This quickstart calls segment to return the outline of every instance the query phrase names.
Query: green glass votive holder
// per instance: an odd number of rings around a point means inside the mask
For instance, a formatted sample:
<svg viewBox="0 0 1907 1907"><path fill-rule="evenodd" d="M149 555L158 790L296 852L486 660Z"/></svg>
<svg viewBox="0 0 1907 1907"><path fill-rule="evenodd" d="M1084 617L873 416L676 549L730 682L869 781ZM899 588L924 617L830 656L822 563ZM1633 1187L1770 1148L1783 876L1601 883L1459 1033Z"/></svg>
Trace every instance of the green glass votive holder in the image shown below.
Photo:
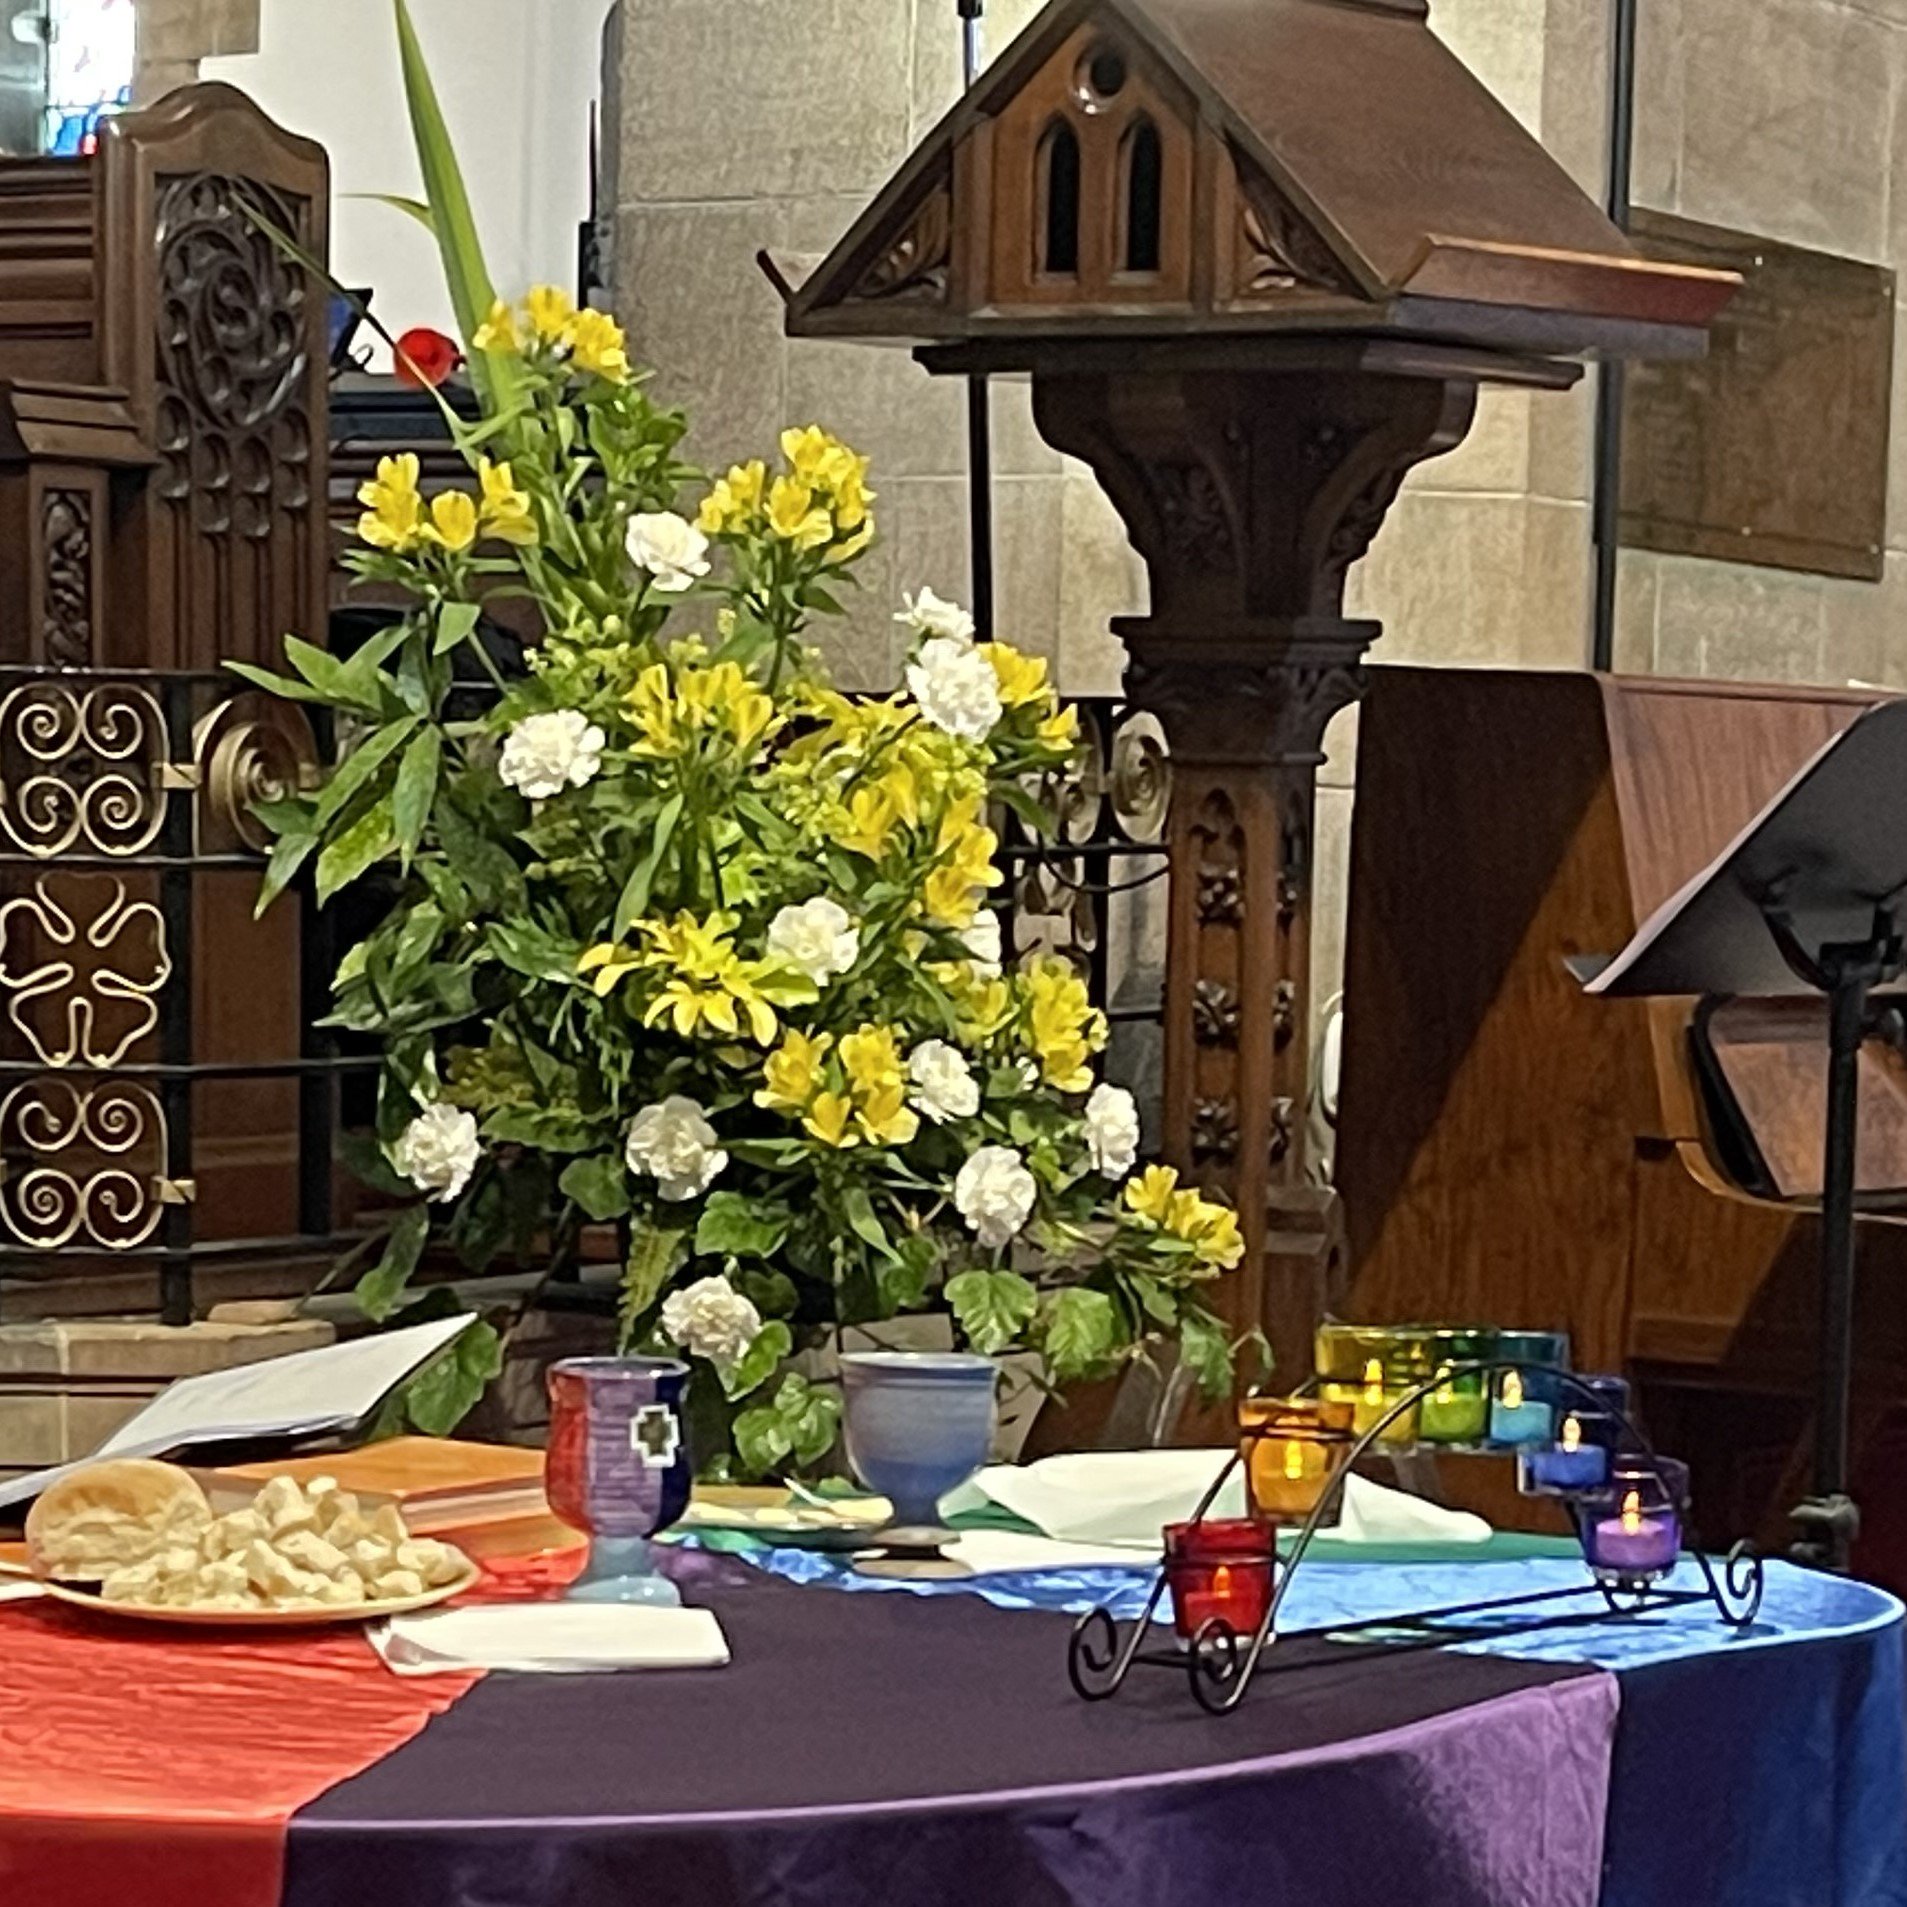
<svg viewBox="0 0 1907 1907"><path fill-rule="evenodd" d="M1495 1353L1496 1333L1486 1329L1439 1327L1423 1331L1417 1350L1417 1362L1426 1382L1431 1376L1440 1380L1420 1405L1418 1437L1422 1443L1444 1446L1479 1446L1486 1441L1491 1411L1490 1386L1484 1371L1460 1372L1459 1366L1489 1360Z"/></svg>
<svg viewBox="0 0 1907 1907"><path fill-rule="evenodd" d="M1412 1391L1424 1370L1413 1344L1423 1336L1422 1329L1326 1323L1319 1328L1315 1344L1320 1396L1325 1402L1352 1406L1354 1434L1362 1438ZM1401 1412L1380 1434L1379 1442L1386 1445L1407 1445L1418 1441L1419 1411L1415 1406Z"/></svg>
<svg viewBox="0 0 1907 1907"><path fill-rule="evenodd" d="M1499 1371L1493 1381L1489 1425L1489 1443L1498 1448L1524 1449L1553 1442L1565 1388L1558 1373L1567 1373L1571 1348L1566 1332L1506 1331L1498 1334L1493 1357L1515 1368Z"/></svg>

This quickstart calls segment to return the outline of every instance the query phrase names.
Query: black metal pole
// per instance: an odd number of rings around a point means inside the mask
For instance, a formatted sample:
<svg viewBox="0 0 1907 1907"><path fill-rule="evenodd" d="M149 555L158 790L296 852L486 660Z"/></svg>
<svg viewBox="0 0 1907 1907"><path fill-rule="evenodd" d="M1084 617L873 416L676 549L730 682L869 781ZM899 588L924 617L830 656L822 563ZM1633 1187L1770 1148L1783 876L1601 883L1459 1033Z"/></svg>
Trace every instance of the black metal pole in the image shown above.
<svg viewBox="0 0 1907 1907"><path fill-rule="evenodd" d="M979 636L987 640L994 634L995 594L991 468L990 385L984 373L969 377L967 389L967 426L970 499L971 609ZM969 91L977 80L981 62L980 30L985 0L956 0L961 23L963 85Z"/></svg>
<svg viewBox="0 0 1907 1907"><path fill-rule="evenodd" d="M1866 1027L1869 989L1875 976L1871 963L1851 962L1838 976L1830 1000L1828 1100L1822 1208L1823 1245L1814 1483L1817 1497L1829 1502L1844 1496L1848 1485L1854 1316L1855 1246L1854 1212L1856 1182L1859 1060ZM1833 1566L1846 1567L1845 1553L1836 1556Z"/></svg>
<svg viewBox="0 0 1907 1907"><path fill-rule="evenodd" d="M1618 358L1602 363L1598 376L1594 460L1593 526L1595 571L1592 667L1603 672L1613 667L1620 524L1622 425L1626 368ZM1639 0L1613 0L1607 211L1613 222L1625 230L1630 219L1634 136L1637 15Z"/></svg>

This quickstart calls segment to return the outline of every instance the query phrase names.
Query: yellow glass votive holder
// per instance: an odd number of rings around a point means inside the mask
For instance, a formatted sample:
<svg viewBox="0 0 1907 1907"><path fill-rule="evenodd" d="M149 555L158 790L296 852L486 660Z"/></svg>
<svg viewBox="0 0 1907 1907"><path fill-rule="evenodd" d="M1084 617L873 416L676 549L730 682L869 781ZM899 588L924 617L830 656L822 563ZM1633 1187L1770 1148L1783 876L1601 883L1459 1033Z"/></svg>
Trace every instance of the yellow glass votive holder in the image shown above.
<svg viewBox="0 0 1907 1907"><path fill-rule="evenodd" d="M1423 1370L1418 1347L1423 1335L1422 1329L1328 1324L1320 1326L1315 1344L1320 1396L1325 1402L1352 1406L1355 1432L1361 1437L1386 1417L1415 1387ZM1379 1433L1379 1442L1388 1445L1414 1444L1419 1433L1419 1409L1413 1406L1403 1411Z"/></svg>
<svg viewBox="0 0 1907 1907"><path fill-rule="evenodd" d="M1346 1464L1356 1439L1354 1405L1307 1398L1249 1398L1239 1402L1240 1441L1254 1513L1274 1523L1301 1523L1309 1518ZM1336 1527L1341 1509L1341 1495L1318 1524L1320 1528Z"/></svg>
<svg viewBox="0 0 1907 1907"><path fill-rule="evenodd" d="M1487 1376L1481 1372L1458 1373L1458 1366L1488 1360L1494 1353L1496 1332L1481 1329L1440 1327L1423 1332L1419 1353L1424 1377L1443 1379L1421 1402L1418 1438L1424 1443L1448 1446L1481 1445L1487 1440L1490 1416L1490 1392Z"/></svg>

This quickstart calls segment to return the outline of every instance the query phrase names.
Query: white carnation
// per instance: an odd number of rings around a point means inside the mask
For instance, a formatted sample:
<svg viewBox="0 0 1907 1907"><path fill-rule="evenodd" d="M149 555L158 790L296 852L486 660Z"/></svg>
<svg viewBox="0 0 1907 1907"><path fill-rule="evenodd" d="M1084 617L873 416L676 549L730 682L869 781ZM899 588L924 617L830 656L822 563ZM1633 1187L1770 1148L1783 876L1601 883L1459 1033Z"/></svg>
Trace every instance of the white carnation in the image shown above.
<svg viewBox="0 0 1907 1907"><path fill-rule="evenodd" d="M967 951L968 960L978 976L984 979L998 978L1002 970L1003 950L1002 931L999 916L990 909L983 907L969 927L959 935Z"/></svg>
<svg viewBox="0 0 1907 1907"><path fill-rule="evenodd" d="M408 1124L392 1151L396 1169L421 1190L442 1203L456 1199L467 1185L482 1157L477 1122L472 1113L441 1102L432 1104Z"/></svg>
<svg viewBox="0 0 1907 1907"><path fill-rule="evenodd" d="M981 1089L965 1057L947 1042L935 1039L916 1047L908 1060L911 1104L935 1123L973 1117L980 1111Z"/></svg>
<svg viewBox="0 0 1907 1907"><path fill-rule="evenodd" d="M697 579L709 574L708 537L682 516L666 513L638 514L631 519L627 535L628 554L636 567L650 574L658 592L678 594L689 589Z"/></svg>
<svg viewBox="0 0 1907 1907"><path fill-rule="evenodd" d="M974 617L958 604L940 598L931 588L923 587L916 596L903 596L904 610L894 619L925 637L942 638L970 644L977 633Z"/></svg>
<svg viewBox="0 0 1907 1907"><path fill-rule="evenodd" d="M632 1123L625 1146L625 1158L632 1172L655 1177L662 1199L677 1202L696 1198L707 1189L727 1166L730 1155L717 1144L718 1135L695 1100L677 1095L641 1110Z"/></svg>
<svg viewBox="0 0 1907 1907"><path fill-rule="evenodd" d="M1128 1176L1136 1164L1141 1135L1140 1117L1133 1095L1122 1087L1101 1083L1090 1094L1084 1110L1085 1133L1096 1173L1117 1181Z"/></svg>
<svg viewBox="0 0 1907 1907"><path fill-rule="evenodd" d="M756 1306L723 1276L708 1276L672 1294L661 1307L662 1330L680 1347L723 1367L734 1364L747 1350L761 1330L762 1321Z"/></svg>
<svg viewBox="0 0 1907 1907"><path fill-rule="evenodd" d="M971 645L947 636L926 641L906 671L907 681L925 719L935 728L969 741L985 741L1005 713L996 673L987 658Z"/></svg>
<svg viewBox="0 0 1907 1907"><path fill-rule="evenodd" d="M958 1211L984 1247L995 1249L1008 1244L1026 1224L1037 1198L1037 1183L1018 1152L1008 1147L991 1146L978 1149L963 1165L955 1181L954 1198Z"/></svg>
<svg viewBox="0 0 1907 1907"><path fill-rule="evenodd" d="M498 757L497 771L503 782L533 800L550 799L568 788L584 786L600 772L606 734L580 711L562 710L529 716L512 727Z"/></svg>
<svg viewBox="0 0 1907 1907"><path fill-rule="evenodd" d="M771 922L766 939L767 953L774 959L801 972L819 988L854 966L860 951L860 931L852 917L836 902L823 896L798 906L782 907Z"/></svg>

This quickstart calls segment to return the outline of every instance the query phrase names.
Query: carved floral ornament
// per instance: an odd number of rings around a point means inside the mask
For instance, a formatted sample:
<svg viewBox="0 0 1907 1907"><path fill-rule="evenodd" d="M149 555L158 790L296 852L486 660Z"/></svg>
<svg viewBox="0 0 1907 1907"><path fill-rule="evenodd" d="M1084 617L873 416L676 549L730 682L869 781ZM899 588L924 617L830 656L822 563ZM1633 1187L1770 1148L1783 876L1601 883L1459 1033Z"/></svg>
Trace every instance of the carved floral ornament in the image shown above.
<svg viewBox="0 0 1907 1907"><path fill-rule="evenodd" d="M0 1228L20 1243L39 1250L55 1250L78 1242L110 1251L134 1249L155 1233L169 1204L189 1201L190 1186L170 1184L163 1176L169 1125L152 1089L126 1080L85 1087L65 1079L41 1079L15 1086L0 1103Z"/></svg>
<svg viewBox="0 0 1907 1907"><path fill-rule="evenodd" d="M119 682L79 689L54 681L36 681L14 688L0 700L0 831L15 850L47 860L76 849L102 855L134 856L150 848L165 823L165 721L158 702L146 689Z"/></svg>

